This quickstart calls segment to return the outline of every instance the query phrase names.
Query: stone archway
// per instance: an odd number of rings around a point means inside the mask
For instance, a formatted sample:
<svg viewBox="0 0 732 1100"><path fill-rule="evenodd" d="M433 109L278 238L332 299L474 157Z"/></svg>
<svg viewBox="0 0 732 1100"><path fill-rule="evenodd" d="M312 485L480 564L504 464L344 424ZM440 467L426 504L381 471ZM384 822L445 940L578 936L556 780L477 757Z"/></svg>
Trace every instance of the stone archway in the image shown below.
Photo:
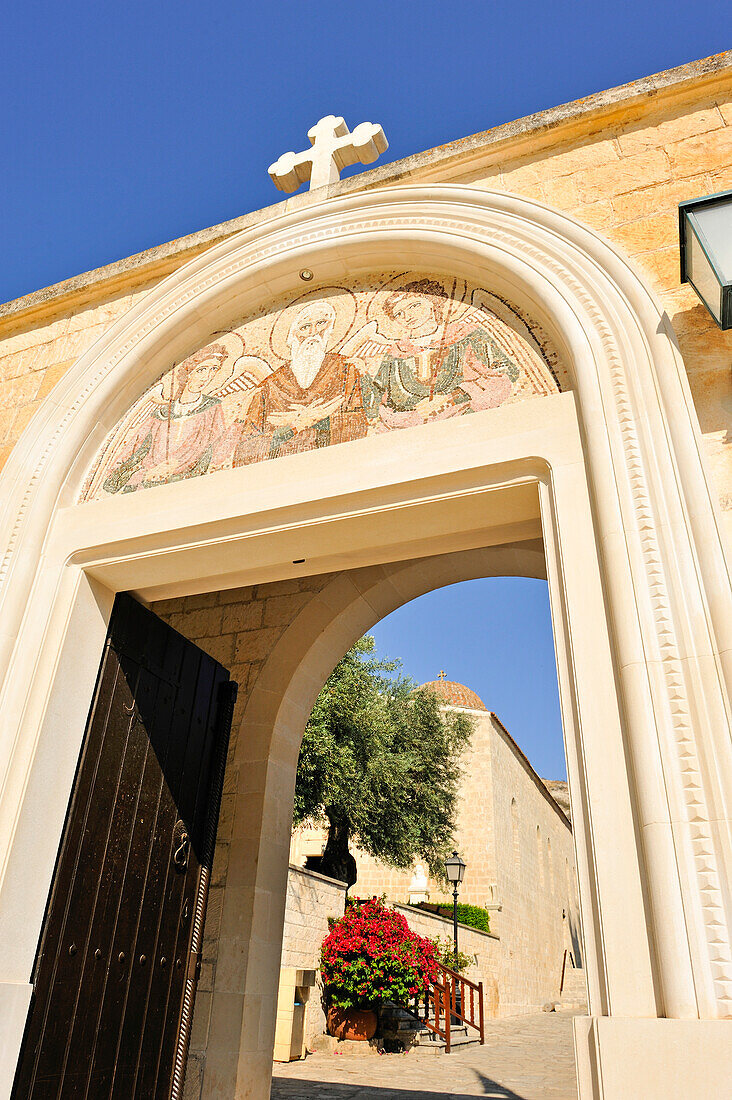
<svg viewBox="0 0 732 1100"><path fill-rule="evenodd" d="M603 240L567 218L530 201L447 186L369 192L312 206L231 238L169 277L72 367L30 426L3 471L2 661L5 729L0 835L4 855L0 888L0 993L10 1059L22 1027L32 958L91 687L78 662L100 647L112 592L127 587L149 598L277 578L293 568L292 531L313 570L342 569L345 534L353 566L476 547L496 518L481 527L477 494L532 481L538 488L550 581L567 646L560 657L565 723L572 714L588 759L575 773L587 836L584 872L597 891L584 920L596 933L596 990L591 1023L578 1039L583 1095L622 1095L622 1079L613 1076L612 1056L637 1035L654 1049L654 1088L692 1072L677 1049L690 1027L699 1051L719 1048L714 1021L732 1014L732 959L729 930L729 833L723 829L732 776L729 731L730 590L727 563L698 446L698 431L683 369L667 320L636 273ZM480 278L536 316L552 335L569 365L574 393L546 399L558 413L536 419L534 406L490 412L457 439L450 425L421 428L429 453L406 438L350 442L353 469L343 470L325 454L297 456L307 494L262 469L227 471L205 486L191 482L152 490L160 507L128 499L74 506L81 484L107 431L171 357L186 351L232 313L297 285L299 271L307 265L323 282L347 270L368 272L395 262ZM601 732L615 748L617 767L609 770L622 843L612 846L603 815L608 747L597 743L590 657L576 643L584 632L608 648L612 673ZM589 623L583 600L583 554L602 594L601 622ZM406 515L447 515L449 500L451 545L443 532L419 539ZM626 886L625 938L611 898L614 875ZM387 509L393 529L374 531L364 519ZM638 952L621 962L628 927ZM67 735L61 745L50 729L61 715ZM35 826L42 811L50 825L40 840ZM303 657L299 683L314 682ZM639 876L628 875L628 855Z"/></svg>

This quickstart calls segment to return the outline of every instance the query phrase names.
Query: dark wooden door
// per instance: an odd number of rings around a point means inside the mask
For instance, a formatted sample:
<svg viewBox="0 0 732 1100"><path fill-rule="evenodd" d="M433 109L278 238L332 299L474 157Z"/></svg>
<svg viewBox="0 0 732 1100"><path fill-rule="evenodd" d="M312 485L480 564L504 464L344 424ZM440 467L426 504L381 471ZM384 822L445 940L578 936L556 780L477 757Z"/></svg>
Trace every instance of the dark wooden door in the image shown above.
<svg viewBox="0 0 732 1100"><path fill-rule="evenodd" d="M35 967L33 997L14 1087L14 1100L166 1100L180 1096L198 970L207 891L236 685L221 666L128 595L116 599L76 777Z"/></svg>

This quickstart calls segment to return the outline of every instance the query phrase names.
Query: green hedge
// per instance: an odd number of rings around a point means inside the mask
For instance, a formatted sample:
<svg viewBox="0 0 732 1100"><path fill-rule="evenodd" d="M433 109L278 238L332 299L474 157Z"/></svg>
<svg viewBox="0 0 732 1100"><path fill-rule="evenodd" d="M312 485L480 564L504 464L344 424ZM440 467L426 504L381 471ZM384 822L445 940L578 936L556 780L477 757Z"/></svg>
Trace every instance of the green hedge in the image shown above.
<svg viewBox="0 0 732 1100"><path fill-rule="evenodd" d="M490 914L486 909L474 905L458 903L457 908L458 921L464 924L486 933L490 932ZM453 918L453 904L449 902L441 902L437 903L421 902L417 907L448 919Z"/></svg>

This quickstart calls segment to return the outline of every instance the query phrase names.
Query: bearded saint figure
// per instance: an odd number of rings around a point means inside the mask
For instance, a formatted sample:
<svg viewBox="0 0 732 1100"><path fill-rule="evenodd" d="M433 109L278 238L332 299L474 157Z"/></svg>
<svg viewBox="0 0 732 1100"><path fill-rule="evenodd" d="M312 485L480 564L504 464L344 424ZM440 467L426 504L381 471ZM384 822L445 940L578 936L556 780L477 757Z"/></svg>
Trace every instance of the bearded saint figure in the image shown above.
<svg viewBox="0 0 732 1100"><path fill-rule="evenodd" d="M234 455L234 466L309 450L362 437L366 434L367 420L364 412L359 373L353 365L342 356L327 349L337 317L333 305L326 300L307 303L295 314L286 339L292 357L260 383L255 390L244 419L242 435Z"/></svg>
<svg viewBox="0 0 732 1100"><path fill-rule="evenodd" d="M388 295L383 308L400 333L383 354L378 371L370 378L363 378L364 403L367 414L382 430L412 426L435 420L440 420L501 405L510 395L520 370L484 328L478 310L470 310L451 320L449 316L451 304L437 280L419 279Z"/></svg>
<svg viewBox="0 0 732 1100"><path fill-rule="evenodd" d="M123 493L198 476L223 465L229 460L240 429L238 424L227 425L220 399L204 393L230 353L222 344L213 344L192 355L176 367L173 374L174 387L169 401L151 400L152 409L146 413L116 456L116 464L102 484L107 493Z"/></svg>

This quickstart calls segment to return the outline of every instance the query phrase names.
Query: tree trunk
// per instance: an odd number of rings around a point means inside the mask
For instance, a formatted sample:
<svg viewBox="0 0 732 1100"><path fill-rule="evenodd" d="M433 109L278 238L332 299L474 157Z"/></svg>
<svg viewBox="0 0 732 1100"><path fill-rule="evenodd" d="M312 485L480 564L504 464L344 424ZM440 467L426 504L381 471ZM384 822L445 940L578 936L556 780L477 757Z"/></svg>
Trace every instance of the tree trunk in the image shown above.
<svg viewBox="0 0 732 1100"><path fill-rule="evenodd" d="M324 875L345 882L349 888L357 881L357 871L355 858L349 853L349 822L341 820L335 820L328 815L329 827L327 840L319 870Z"/></svg>

